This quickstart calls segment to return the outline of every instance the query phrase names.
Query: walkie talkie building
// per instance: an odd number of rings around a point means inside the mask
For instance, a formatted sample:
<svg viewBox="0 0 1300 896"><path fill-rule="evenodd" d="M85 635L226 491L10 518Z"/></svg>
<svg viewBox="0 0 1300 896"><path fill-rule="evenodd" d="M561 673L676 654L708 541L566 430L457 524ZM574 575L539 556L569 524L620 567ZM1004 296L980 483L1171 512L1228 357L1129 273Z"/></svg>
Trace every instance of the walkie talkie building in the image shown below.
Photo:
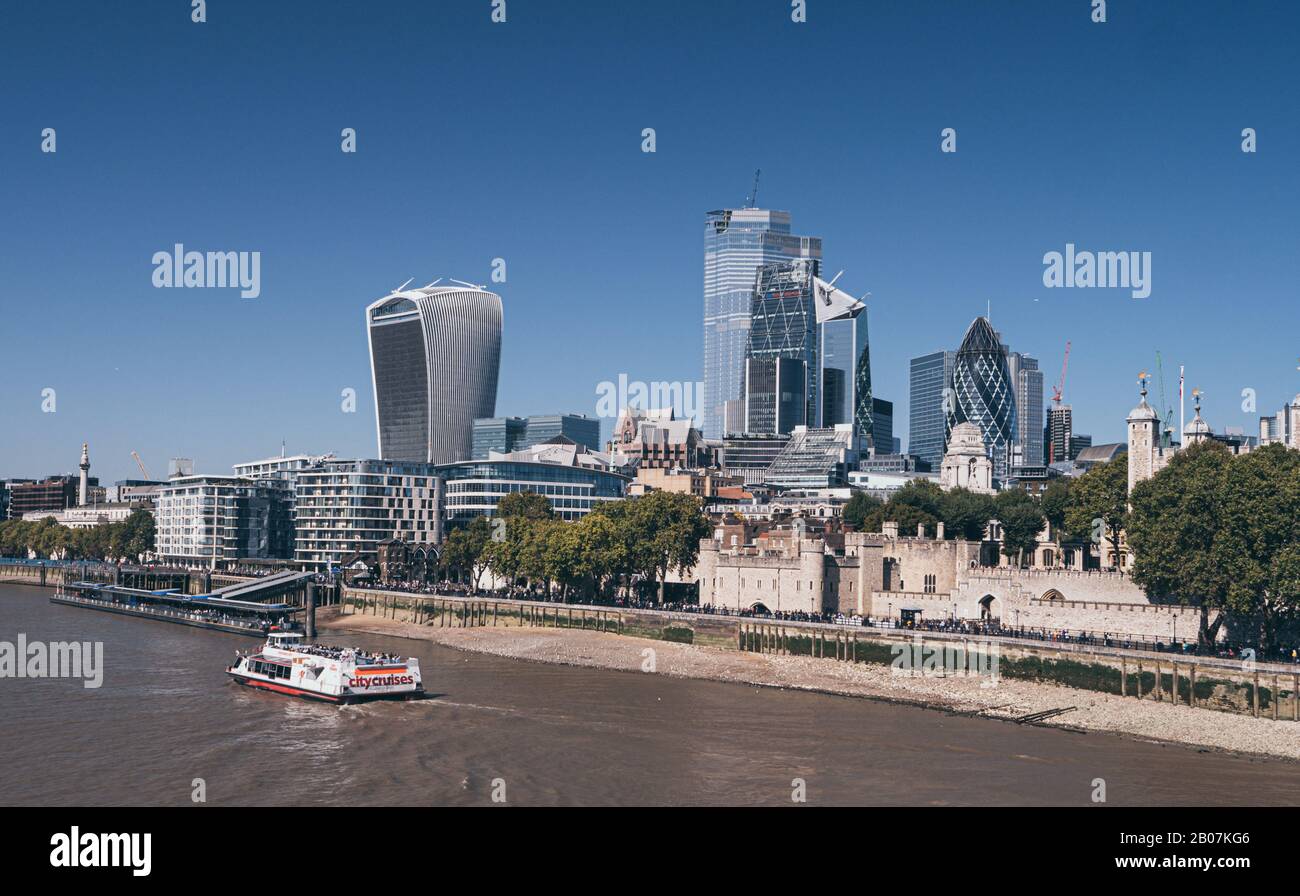
<svg viewBox="0 0 1300 896"><path fill-rule="evenodd" d="M1016 437L1017 423L1016 397L1009 370L1006 352L987 318L978 317L970 326L954 359L952 373L953 396L947 417L947 432L959 423L970 422L978 426L991 459L994 477L1005 478L1010 465L1011 446Z"/></svg>
<svg viewBox="0 0 1300 896"><path fill-rule="evenodd" d="M397 290L367 307L366 317L376 409L379 457L384 460L448 463L471 459L473 420L494 416L503 323L501 297L473 285L431 286L410 290Z"/></svg>

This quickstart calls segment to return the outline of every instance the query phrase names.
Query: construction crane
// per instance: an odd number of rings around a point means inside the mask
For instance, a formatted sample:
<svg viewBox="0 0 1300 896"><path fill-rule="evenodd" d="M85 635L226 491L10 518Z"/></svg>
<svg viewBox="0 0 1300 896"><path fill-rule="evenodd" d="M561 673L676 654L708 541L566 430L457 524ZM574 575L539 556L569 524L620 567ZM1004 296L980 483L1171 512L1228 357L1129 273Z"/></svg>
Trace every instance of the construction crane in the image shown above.
<svg viewBox="0 0 1300 896"><path fill-rule="evenodd" d="M1060 376L1058 382L1053 388L1053 403L1059 407L1062 402L1064 388L1068 367L1068 363L1071 347L1071 342L1067 340Z"/></svg>
<svg viewBox="0 0 1300 896"><path fill-rule="evenodd" d="M746 201L746 208L756 208L756 206L761 169L756 169L752 191Z"/></svg>
<svg viewBox="0 0 1300 896"><path fill-rule="evenodd" d="M1172 408L1168 401L1163 376L1163 369L1161 353L1156 350L1157 385L1159 393L1159 404L1158 409L1164 424L1161 434L1161 446L1166 448L1170 447L1172 440L1172 431L1170 425L1172 418Z"/></svg>
<svg viewBox="0 0 1300 896"><path fill-rule="evenodd" d="M1068 362L1071 346L1071 342L1067 340L1060 376L1058 382L1053 388L1053 405L1059 411L1063 397L1063 393L1068 367ZM1048 442L1048 461L1049 465L1056 461L1055 454L1056 441L1054 428L1049 413L1049 423L1047 432ZM1065 449L1068 456L1070 446L1066 444Z"/></svg>
<svg viewBox="0 0 1300 896"><path fill-rule="evenodd" d="M152 481L152 478L145 467L139 454L135 450L131 450L131 454L139 467L146 481Z"/></svg>

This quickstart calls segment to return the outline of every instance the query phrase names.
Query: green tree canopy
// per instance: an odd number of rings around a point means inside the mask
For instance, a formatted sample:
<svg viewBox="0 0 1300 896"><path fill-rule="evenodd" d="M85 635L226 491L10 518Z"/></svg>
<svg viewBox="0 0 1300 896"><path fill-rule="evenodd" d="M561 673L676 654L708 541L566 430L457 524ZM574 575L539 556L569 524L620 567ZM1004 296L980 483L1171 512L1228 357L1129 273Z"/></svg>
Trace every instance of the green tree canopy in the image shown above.
<svg viewBox="0 0 1300 896"><path fill-rule="evenodd" d="M1132 576L1152 598L1171 598L1201 607L1200 639L1206 644L1212 643L1223 620L1221 615L1212 624L1209 619L1210 610L1226 608L1233 583L1233 571L1216 548L1223 522L1226 480L1232 456L1222 445L1208 441L1179 451L1165 468L1155 476L1136 485L1132 493L1133 512L1127 521L1127 536L1135 557Z"/></svg>
<svg viewBox="0 0 1300 896"><path fill-rule="evenodd" d="M1006 558L1023 567L1027 554L1031 559L1037 545L1037 540L1046 520L1041 508L1036 500L1022 489L1009 489L999 493L995 501L996 516L1000 524L1002 532L1001 551Z"/></svg>
<svg viewBox="0 0 1300 896"><path fill-rule="evenodd" d="M871 531L864 527L872 514L882 506L884 501L863 491L855 491L843 508L842 513L844 521L858 531Z"/></svg>
<svg viewBox="0 0 1300 896"><path fill-rule="evenodd" d="M1098 543L1103 539L1109 541L1116 557L1120 556L1121 539L1128 520L1128 456L1123 454L1113 460L1096 466L1078 478L1069 486L1070 496L1064 517L1065 528L1070 538Z"/></svg>

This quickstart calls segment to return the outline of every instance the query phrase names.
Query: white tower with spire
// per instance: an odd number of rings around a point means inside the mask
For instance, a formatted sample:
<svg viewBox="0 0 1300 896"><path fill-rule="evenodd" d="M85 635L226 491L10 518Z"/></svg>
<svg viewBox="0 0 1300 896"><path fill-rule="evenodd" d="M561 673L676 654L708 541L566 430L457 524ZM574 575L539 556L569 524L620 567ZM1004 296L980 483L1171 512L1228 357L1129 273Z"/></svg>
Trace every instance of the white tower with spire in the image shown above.
<svg viewBox="0 0 1300 896"><path fill-rule="evenodd" d="M88 453L88 443L83 442L81 457L79 466L80 470L79 491L78 495L80 506L85 506L88 502L89 495L88 476L90 465Z"/></svg>
<svg viewBox="0 0 1300 896"><path fill-rule="evenodd" d="M1147 375L1145 371L1139 377L1141 400L1138 406L1131 411L1127 418L1128 432L1128 489L1130 493L1136 484L1152 477L1156 471L1156 457L1160 425L1157 413L1147 402Z"/></svg>

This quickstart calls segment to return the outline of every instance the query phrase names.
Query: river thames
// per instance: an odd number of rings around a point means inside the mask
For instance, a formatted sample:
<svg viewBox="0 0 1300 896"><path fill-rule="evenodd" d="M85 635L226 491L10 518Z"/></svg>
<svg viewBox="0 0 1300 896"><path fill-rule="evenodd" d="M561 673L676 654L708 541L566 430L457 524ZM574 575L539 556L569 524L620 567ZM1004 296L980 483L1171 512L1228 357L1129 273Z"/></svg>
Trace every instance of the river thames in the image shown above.
<svg viewBox="0 0 1300 896"><path fill-rule="evenodd" d="M430 700L337 707L249 691L229 681L224 670L235 654L259 643L251 638L49 604L45 589L0 583L0 641L94 641L103 643L103 686L87 690L80 680L0 678L0 805L188 805L199 778L210 805L492 805L494 792L511 805L681 805L690 804L791 805L796 779L803 779L809 805L1089 805L1099 777L1110 805L1300 805L1300 764L1009 723L875 701L636 673L547 665L456 651L423 642L367 635L330 634L328 639L419 658Z"/></svg>

